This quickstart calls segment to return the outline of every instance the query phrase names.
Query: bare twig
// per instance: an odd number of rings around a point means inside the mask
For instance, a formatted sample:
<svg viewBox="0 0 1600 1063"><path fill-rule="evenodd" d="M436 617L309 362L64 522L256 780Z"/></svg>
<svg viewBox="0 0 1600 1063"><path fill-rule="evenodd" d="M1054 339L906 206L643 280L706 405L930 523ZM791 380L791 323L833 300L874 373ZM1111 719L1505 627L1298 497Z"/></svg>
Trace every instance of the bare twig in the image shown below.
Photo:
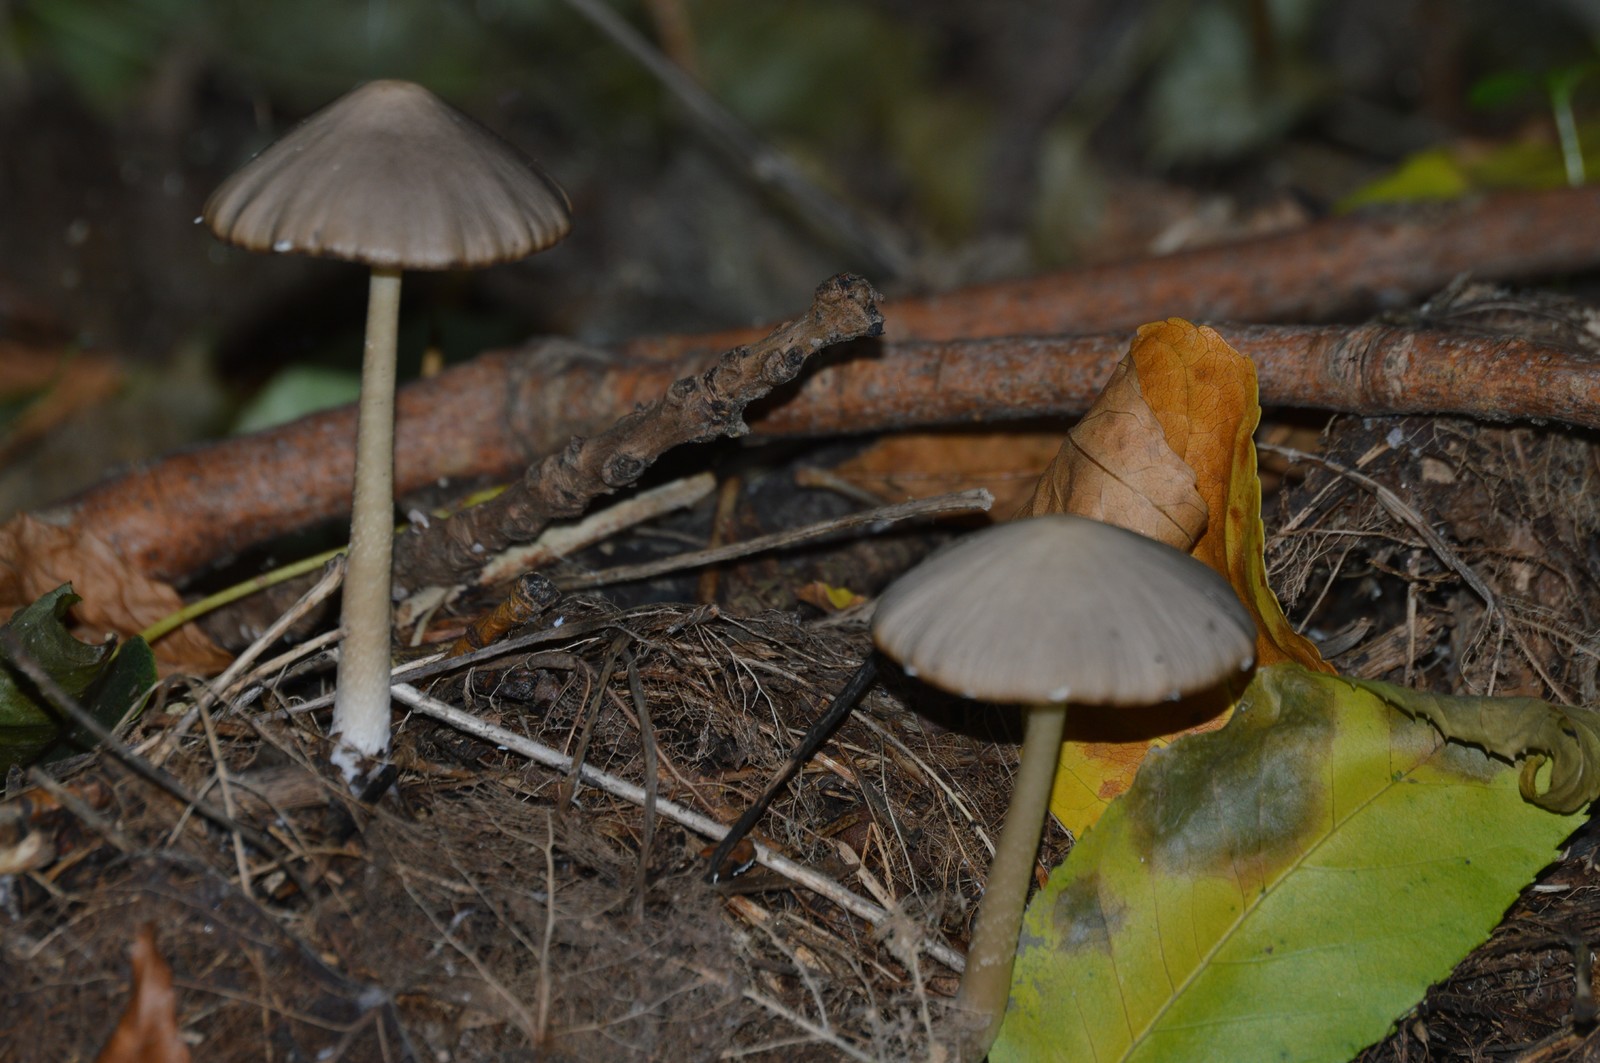
<svg viewBox="0 0 1600 1063"><path fill-rule="evenodd" d="M487 586L504 581L521 572L536 569L609 537L624 529L674 510L692 507L716 487L715 475L704 472L640 492L616 504L597 511L572 524L548 527L533 543L508 549L483 567L476 580L478 586Z"/></svg>
<svg viewBox="0 0 1600 1063"><path fill-rule="evenodd" d="M409 588L452 584L481 568L486 559L513 544L534 539L552 519L580 515L596 497L634 483L664 452L680 444L745 434L744 407L797 376L810 354L844 340L880 334L884 321L877 307L878 294L863 279L844 273L819 286L810 311L754 344L727 352L715 367L699 375L680 378L661 397L621 417L610 428L591 439L573 438L564 449L529 468L521 480L494 499L424 528L414 527L395 544L395 582Z"/></svg>
<svg viewBox="0 0 1600 1063"><path fill-rule="evenodd" d="M980 488L876 508L723 546L681 554L656 561L617 567L592 573L560 577L556 584L566 590L590 588L652 578L664 574L723 562L762 552L788 547L836 533L862 527L877 529L907 519L987 512L994 501L990 491Z"/></svg>
<svg viewBox="0 0 1600 1063"><path fill-rule="evenodd" d="M621 653L632 636L624 631L615 636L607 652L601 669L595 681L592 701L584 712L579 736L570 758L570 766L559 790L556 803L557 815L561 814L573 801L594 729L612 676Z"/></svg>
<svg viewBox="0 0 1600 1063"><path fill-rule="evenodd" d="M236 694L233 688L238 680L270 645L275 643L293 624L332 594L341 585L345 569L345 558L341 554L329 560L320 579L280 616L208 686L191 709L168 731L163 744L163 752L158 754L158 762L162 762L188 733L197 718L211 706Z"/></svg>
<svg viewBox="0 0 1600 1063"><path fill-rule="evenodd" d="M222 798L224 811L231 818L236 818L237 814L229 771L219 745L209 709L202 703L198 706L214 768L215 776ZM231 837L239 879L240 890L248 898L251 894L251 876L243 839L238 831L233 831Z"/></svg>

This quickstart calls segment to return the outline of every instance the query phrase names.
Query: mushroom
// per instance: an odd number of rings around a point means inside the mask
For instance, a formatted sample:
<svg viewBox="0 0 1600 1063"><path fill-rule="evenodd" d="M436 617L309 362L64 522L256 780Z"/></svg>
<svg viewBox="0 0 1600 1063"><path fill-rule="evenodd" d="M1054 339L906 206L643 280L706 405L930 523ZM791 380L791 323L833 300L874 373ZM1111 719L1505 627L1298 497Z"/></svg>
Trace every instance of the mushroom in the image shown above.
<svg viewBox="0 0 1600 1063"><path fill-rule="evenodd" d="M1252 619L1223 577L1187 554L1127 530L1082 517L1051 515L1004 523L965 538L903 575L879 600L871 629L876 645L911 676L969 698L1022 704L1024 731L1019 770L970 942L956 1004L971 1020L963 1033L962 1058L982 1059L998 1032L1008 1000L1011 974L1027 893L1050 799L1068 705L1131 707L1178 699L1252 667L1256 634Z"/></svg>
<svg viewBox="0 0 1600 1063"><path fill-rule="evenodd" d="M358 420L351 532L342 610L344 629L333 730L341 742L333 758L353 781L360 773L362 757L381 758L388 750L390 726L392 499L395 350L402 271L478 268L527 256L559 241L570 229L570 203L559 185L516 149L420 86L405 81L368 82L310 117L220 185L205 204L201 220L221 240L258 252L297 253L366 263L371 273Z"/></svg>

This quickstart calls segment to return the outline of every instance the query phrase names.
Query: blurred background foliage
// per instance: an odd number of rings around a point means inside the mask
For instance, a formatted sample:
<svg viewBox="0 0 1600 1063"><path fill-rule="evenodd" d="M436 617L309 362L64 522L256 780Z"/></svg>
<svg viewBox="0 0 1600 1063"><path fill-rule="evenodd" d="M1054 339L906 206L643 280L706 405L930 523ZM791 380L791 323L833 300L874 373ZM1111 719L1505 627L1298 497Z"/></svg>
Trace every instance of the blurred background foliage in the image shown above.
<svg viewBox="0 0 1600 1063"><path fill-rule="evenodd" d="M0 337L67 351L113 351L129 371L122 412L99 407L90 429L33 444L0 471L0 512L41 503L82 485L105 467L232 427L260 390L290 368L296 375L248 409L249 426L345 397L358 354L364 279L343 264L247 255L218 245L192 222L211 187L303 116L367 78L400 76L424 83L539 158L572 194L577 219L569 241L529 261L477 274L421 276L407 286L406 345L413 373L431 339L449 362L544 331L600 342L642 332L711 328L778 317L801 305L816 282L841 269L861 269L891 295L1098 259L1164 251L1292 225L1331 210L1586 178L1593 168L1599 0L625 0L614 9L693 74L731 113L872 228L913 250L903 261L862 254L862 236L796 207L718 145L655 79L565 0L0 0Z"/></svg>

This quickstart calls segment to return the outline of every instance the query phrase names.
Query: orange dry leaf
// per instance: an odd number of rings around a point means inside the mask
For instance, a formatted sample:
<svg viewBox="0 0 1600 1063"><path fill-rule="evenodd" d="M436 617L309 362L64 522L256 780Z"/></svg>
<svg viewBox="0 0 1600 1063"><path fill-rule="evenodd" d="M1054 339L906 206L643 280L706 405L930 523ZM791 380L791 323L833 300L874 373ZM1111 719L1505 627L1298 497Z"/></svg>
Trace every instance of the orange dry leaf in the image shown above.
<svg viewBox="0 0 1600 1063"><path fill-rule="evenodd" d="M183 607L182 599L170 585L148 578L123 559L109 543L70 527L58 527L24 512L0 526L0 621L62 583L70 582L83 600L74 609L75 633L86 641L99 642L109 633L127 638ZM205 676L222 671L232 658L192 624L181 627L151 646L162 674L177 672Z"/></svg>
<svg viewBox="0 0 1600 1063"><path fill-rule="evenodd" d="M1214 519L1192 554L1226 576L1257 623L1257 667L1292 661L1314 670L1332 672L1314 645L1293 630L1266 580L1260 482L1253 436L1261 417L1255 365L1230 346L1215 330L1175 318L1141 327L1132 350L1155 413L1173 450L1194 469L1197 487Z"/></svg>
<svg viewBox="0 0 1600 1063"><path fill-rule="evenodd" d="M1313 645L1293 631L1265 579L1260 484L1252 435L1261 417L1254 366L1213 330L1171 319L1143 326L1095 406L1072 433L1021 516L1060 512L1097 517L1186 549L1228 578L1256 621L1258 665L1294 661L1314 670L1331 671ZM1051 807L1064 826L1078 834L1094 822L1107 803L1126 789L1149 750L1180 734L1217 728L1227 719L1233 692L1217 689L1142 716L1141 734L1106 735L1114 721L1094 721L1096 742L1069 742L1063 747Z"/></svg>
<svg viewBox="0 0 1600 1063"><path fill-rule="evenodd" d="M145 924L138 930L132 950L132 994L117 1026L97 1058L97 1063L190 1063L191 1054L179 1034L176 1012L177 1001L171 969L157 951L153 924Z"/></svg>
<svg viewBox="0 0 1600 1063"><path fill-rule="evenodd" d="M995 498L991 514L1012 514L1033 489L1037 478L1059 446L1059 432L952 430L902 433L885 437L831 470L834 475L891 502L981 487L989 490Z"/></svg>

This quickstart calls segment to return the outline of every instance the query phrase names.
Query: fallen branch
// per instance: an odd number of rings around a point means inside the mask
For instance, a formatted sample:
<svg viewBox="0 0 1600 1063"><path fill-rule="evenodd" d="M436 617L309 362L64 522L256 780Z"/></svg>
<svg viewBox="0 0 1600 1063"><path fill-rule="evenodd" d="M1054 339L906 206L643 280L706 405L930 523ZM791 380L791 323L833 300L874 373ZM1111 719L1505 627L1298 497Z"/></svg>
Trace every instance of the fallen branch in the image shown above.
<svg viewBox="0 0 1600 1063"><path fill-rule="evenodd" d="M1600 428L1600 364L1568 350L1466 333L1385 326L1222 326L1224 336L1257 364L1263 405L1308 407L1373 414L1454 413L1493 419L1547 419ZM98 534L150 576L179 579L256 542L338 514L348 506L353 411L321 413L258 435L225 440L150 463L90 490L45 517ZM857 347L747 413L755 434L819 436L915 427L1077 415L1086 408L1127 346L1126 334L893 343ZM628 363L557 340L490 354L401 391L396 488L405 493L451 478L503 475L563 445L570 435L602 430L640 403L656 398L696 363Z"/></svg>
<svg viewBox="0 0 1600 1063"><path fill-rule="evenodd" d="M1256 365L1262 406L1315 408L1372 415L1459 414L1494 420L1541 419L1600 428L1600 363L1594 356L1528 341L1463 332L1382 325L1342 326L1277 326L1218 324L1218 332ZM1006 337L983 340L883 344L881 357L836 365L809 376L791 401L754 416L751 427L760 434L801 436L1071 415L1085 411L1128 346L1129 336L1119 333L1092 336Z"/></svg>
<svg viewBox="0 0 1600 1063"><path fill-rule="evenodd" d="M1154 257L1088 266L895 301L884 335L890 341L971 339L1021 335L1085 334L1128 329L1169 315L1213 321L1310 322L1365 316L1438 291L1466 272L1478 280L1531 278L1600 266L1600 247L1589 236L1600 223L1600 186L1525 193L1506 193L1430 208L1411 206L1338 217L1249 240ZM725 349L760 333L746 328L696 336L643 337L621 348L630 359L668 359Z"/></svg>

